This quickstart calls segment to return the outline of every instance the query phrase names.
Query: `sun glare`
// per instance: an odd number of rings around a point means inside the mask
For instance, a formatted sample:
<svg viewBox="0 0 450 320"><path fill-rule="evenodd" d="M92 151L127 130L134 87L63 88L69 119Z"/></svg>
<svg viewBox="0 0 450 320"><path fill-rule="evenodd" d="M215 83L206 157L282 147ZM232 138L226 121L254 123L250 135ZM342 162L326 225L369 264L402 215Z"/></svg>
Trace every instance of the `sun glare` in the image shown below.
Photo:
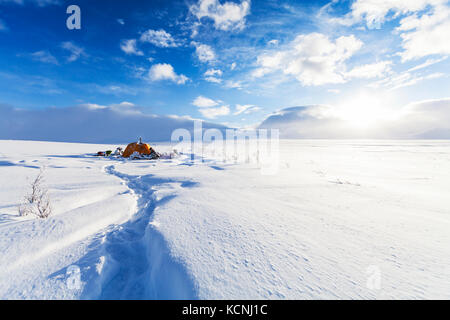
<svg viewBox="0 0 450 320"><path fill-rule="evenodd" d="M347 122L352 126L359 129L367 129L375 127L392 118L394 113L389 109L390 105L388 99L365 93L358 94L359 95L346 99L341 103L340 102L335 110L335 116L340 119Z"/></svg>

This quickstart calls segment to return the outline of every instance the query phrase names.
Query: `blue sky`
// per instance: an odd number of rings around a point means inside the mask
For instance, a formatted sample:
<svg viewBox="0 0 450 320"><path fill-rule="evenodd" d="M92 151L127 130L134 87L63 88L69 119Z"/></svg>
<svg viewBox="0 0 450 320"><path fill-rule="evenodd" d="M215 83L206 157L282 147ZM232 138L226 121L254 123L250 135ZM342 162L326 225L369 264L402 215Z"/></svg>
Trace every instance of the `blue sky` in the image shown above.
<svg viewBox="0 0 450 320"><path fill-rule="evenodd" d="M103 107L126 102L140 107L143 112L161 115L187 116L235 126L247 126L261 122L272 112L287 107L316 104L338 106L354 103L355 97L360 101L378 99L374 109L380 106L390 112L417 101L449 98L450 45L447 37L450 32L450 6L447 0L291 1L253 0L119 1L0 0L0 103L24 109L62 108L83 105ZM81 7L81 30L69 30L66 26L66 9L71 3ZM341 111L342 116L352 118L353 109Z"/></svg>

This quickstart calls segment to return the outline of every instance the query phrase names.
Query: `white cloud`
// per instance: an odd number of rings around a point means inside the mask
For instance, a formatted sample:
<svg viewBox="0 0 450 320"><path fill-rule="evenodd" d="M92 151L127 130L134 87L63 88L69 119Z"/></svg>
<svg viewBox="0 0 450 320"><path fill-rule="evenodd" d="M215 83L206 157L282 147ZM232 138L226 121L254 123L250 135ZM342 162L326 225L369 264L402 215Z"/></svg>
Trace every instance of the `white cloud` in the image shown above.
<svg viewBox="0 0 450 320"><path fill-rule="evenodd" d="M223 80L218 77L221 77L223 73L222 72L220 69L209 69L204 73L205 79L206 81L216 83L221 83L222 81Z"/></svg>
<svg viewBox="0 0 450 320"><path fill-rule="evenodd" d="M107 106L95 104L93 103L86 103L79 106L84 107L91 110L95 110L106 109L107 107Z"/></svg>
<svg viewBox="0 0 450 320"><path fill-rule="evenodd" d="M200 62L211 62L215 60L216 56L214 51L211 46L193 41L191 45L194 45L196 49L196 54Z"/></svg>
<svg viewBox="0 0 450 320"><path fill-rule="evenodd" d="M210 69L206 71L204 75L207 76L220 76L218 77L222 76L223 73L222 72L220 69Z"/></svg>
<svg viewBox="0 0 450 320"><path fill-rule="evenodd" d="M68 63L69 62L73 62L77 60L82 56L86 56L86 55L83 48L77 46L71 42L63 42L61 45L62 48L70 52L71 55L67 58Z"/></svg>
<svg viewBox="0 0 450 320"><path fill-rule="evenodd" d="M247 114L261 110L261 108L253 105L243 105L237 104L236 106L236 110L234 113L234 115Z"/></svg>
<svg viewBox="0 0 450 320"><path fill-rule="evenodd" d="M156 64L151 67L149 71L149 79L153 81L168 80L172 81L178 84L183 84L187 81L190 80L184 75L180 74L180 75L176 74L173 67L169 64L163 63L165 64Z"/></svg>
<svg viewBox="0 0 450 320"><path fill-rule="evenodd" d="M284 49L258 56L257 63L260 67L252 72L253 77L261 77L271 72L280 71L287 75L293 76L305 86L315 85L314 86L330 83L341 83L345 82L345 66L344 62L362 47L363 43L352 35L339 37L334 42L324 35L319 33L312 33L305 35L299 35Z"/></svg>
<svg viewBox="0 0 450 320"><path fill-rule="evenodd" d="M230 109L229 107L224 105L219 107L217 107L221 101L217 100L218 101L202 96L198 96L192 103L192 105L196 106L203 117L210 119L214 119L220 116L228 115L230 113Z"/></svg>
<svg viewBox="0 0 450 320"><path fill-rule="evenodd" d="M222 83L222 79L215 77L205 77L205 81L215 83Z"/></svg>
<svg viewBox="0 0 450 320"><path fill-rule="evenodd" d="M430 55L437 54L450 54L450 41L448 41L448 35L450 32L450 9L448 0L410 0L406 1L394 0L357 0L352 4L350 13L342 18L332 18L328 21L340 23L347 26L351 26L358 23L365 23L369 29L379 29L383 23L392 19L403 17L400 21L399 25L396 29L402 39L402 45L403 51L397 54L405 61L416 59ZM330 3L323 8L330 9Z"/></svg>
<svg viewBox="0 0 450 320"><path fill-rule="evenodd" d="M230 30L242 30L245 26L245 18L250 12L250 0L245 0L240 3L230 2L225 2L222 4L217 0L199 0L197 4L192 5L190 8L190 12L200 20L205 17L212 19L214 21L214 25L216 29L227 31Z"/></svg>
<svg viewBox="0 0 450 320"><path fill-rule="evenodd" d="M404 51L399 53L403 61L411 60L435 54L450 54L450 43L448 35L450 34L450 6L445 5L435 7L430 12L419 17L418 14L411 15L401 20L397 31L401 32L402 44Z"/></svg>
<svg viewBox="0 0 450 320"><path fill-rule="evenodd" d="M31 54L32 59L40 62L52 64L58 64L58 60L49 52L44 50L40 51L38 51Z"/></svg>
<svg viewBox="0 0 450 320"><path fill-rule="evenodd" d="M3 3L13 3L21 5L23 5L27 3L31 3L36 5L40 7L43 7L49 5L57 5L61 4L61 0L0 0L0 4Z"/></svg>
<svg viewBox="0 0 450 320"><path fill-rule="evenodd" d="M354 68L350 71L344 75L348 78L363 78L368 79L373 78L377 78L381 77L390 72L391 68L389 67L392 65L392 61L382 61L377 63L362 65Z"/></svg>
<svg viewBox="0 0 450 320"><path fill-rule="evenodd" d="M435 79L440 78L445 76L445 74L443 73L437 72L435 73L430 74L423 76L411 76L407 73L405 73L409 76L406 80L399 83L392 87L391 90L399 89L400 88L414 85L420 82L427 80Z"/></svg>
<svg viewBox="0 0 450 320"><path fill-rule="evenodd" d="M224 116L229 114L230 112L230 110L228 106L220 106L222 107L212 108L201 108L197 110L203 115L203 117L210 119L214 119L220 116Z"/></svg>
<svg viewBox="0 0 450 320"><path fill-rule="evenodd" d="M426 75L418 75L413 73L407 72L403 72L398 74L393 74L383 79L369 85L370 87L377 88L382 87L386 88L391 91L396 90L401 88L415 85L420 82L428 80L440 78L446 74L438 72Z"/></svg>
<svg viewBox="0 0 450 320"><path fill-rule="evenodd" d="M122 102L117 104L105 105L101 105L93 103L88 103L82 104L79 106L84 107L93 110L110 109L127 112L133 110L131 109L135 109L136 105L130 102L124 101ZM140 112L141 111L135 110L132 111L136 112Z"/></svg>
<svg viewBox="0 0 450 320"><path fill-rule="evenodd" d="M132 55L143 56L144 54L143 52L137 49L137 43L136 39L131 39L127 40L123 40L120 45L120 48L127 54Z"/></svg>
<svg viewBox="0 0 450 320"><path fill-rule="evenodd" d="M139 89L132 86L129 86L121 84L115 85L116 84L108 85L100 85L96 84L94 86L97 91L101 93L111 95L111 94L121 97L119 96L128 95L136 95L139 91ZM145 70L144 67L142 72L144 74ZM91 88L93 86L91 85L87 85ZM140 78L144 78L141 75Z"/></svg>
<svg viewBox="0 0 450 320"><path fill-rule="evenodd" d="M219 103L219 102L203 96L199 96L191 103L195 106L201 108L213 107L218 105Z"/></svg>
<svg viewBox="0 0 450 320"><path fill-rule="evenodd" d="M443 58L435 59L428 59L423 63L409 69L406 71L410 72L426 68L430 66L443 61L447 59L449 57L441 57Z"/></svg>
<svg viewBox="0 0 450 320"><path fill-rule="evenodd" d="M140 39L142 42L146 42L151 43L156 46L165 48L172 47L178 47L179 45L172 36L172 35L161 29L159 30L150 30L152 29L148 30L142 34Z"/></svg>
<svg viewBox="0 0 450 320"><path fill-rule="evenodd" d="M225 87L227 88L234 89L232 88L237 89L241 89L242 87L242 85L240 81L227 80L225 83Z"/></svg>
<svg viewBox="0 0 450 320"><path fill-rule="evenodd" d="M400 16L417 12L424 10L429 6L434 6L446 3L449 0L410 0L406 1L398 0L356 0L351 6L351 12L343 18L335 18L331 20L346 25L352 25L364 21L369 29L380 28L383 23L388 19L396 18Z"/></svg>

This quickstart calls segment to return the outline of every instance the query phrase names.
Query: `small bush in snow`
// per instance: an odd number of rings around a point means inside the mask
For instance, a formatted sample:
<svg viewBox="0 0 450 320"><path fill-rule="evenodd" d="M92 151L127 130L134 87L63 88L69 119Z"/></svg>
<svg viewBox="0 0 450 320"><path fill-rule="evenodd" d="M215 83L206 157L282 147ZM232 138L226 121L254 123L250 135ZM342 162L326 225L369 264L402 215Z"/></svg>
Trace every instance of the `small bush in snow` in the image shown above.
<svg viewBox="0 0 450 320"><path fill-rule="evenodd" d="M40 172L34 181L30 185L31 189L30 193L25 196L23 202L19 206L18 210L20 216L36 215L36 217L44 219L49 217L51 215L52 211L50 200L48 193L48 189L43 185L44 177L44 173L45 169L41 168Z"/></svg>

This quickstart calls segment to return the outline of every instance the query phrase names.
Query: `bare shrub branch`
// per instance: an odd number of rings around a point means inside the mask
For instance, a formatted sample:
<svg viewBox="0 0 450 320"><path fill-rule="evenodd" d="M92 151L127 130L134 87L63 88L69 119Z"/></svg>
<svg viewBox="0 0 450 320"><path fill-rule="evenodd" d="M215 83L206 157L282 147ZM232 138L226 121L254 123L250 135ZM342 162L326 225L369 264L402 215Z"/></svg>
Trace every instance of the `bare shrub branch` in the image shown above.
<svg viewBox="0 0 450 320"><path fill-rule="evenodd" d="M51 215L52 211L51 205L50 198L48 194L48 189L43 185L44 177L45 167L42 167L38 175L35 179L30 185L31 189L30 193L25 196L23 202L19 205L18 210L20 216L27 216L32 214L39 218L43 219L47 218Z"/></svg>

